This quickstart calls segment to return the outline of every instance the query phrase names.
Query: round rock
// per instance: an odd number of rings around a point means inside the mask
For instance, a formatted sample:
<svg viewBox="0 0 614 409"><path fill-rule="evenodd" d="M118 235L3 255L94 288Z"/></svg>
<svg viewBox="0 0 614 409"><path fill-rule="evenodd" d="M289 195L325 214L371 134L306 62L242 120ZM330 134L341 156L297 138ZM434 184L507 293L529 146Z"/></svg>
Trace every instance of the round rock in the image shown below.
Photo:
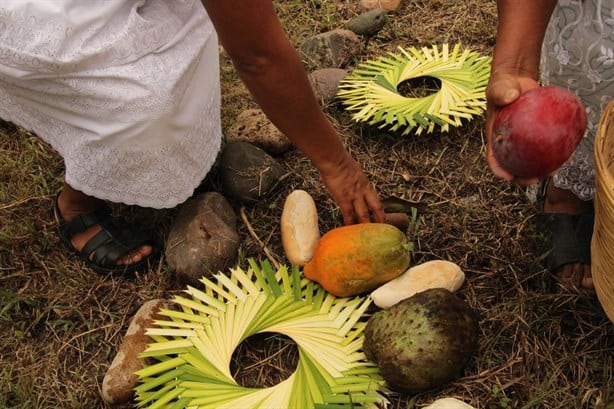
<svg viewBox="0 0 614 409"><path fill-rule="evenodd" d="M236 228L237 216L232 207L221 194L214 192L206 192L201 196L190 199L182 205L170 228L165 253L168 265L175 273L178 282L198 286L200 278L204 276L209 277L213 274L225 271L236 261L237 252L240 244L240 238Z"/></svg>
<svg viewBox="0 0 614 409"><path fill-rule="evenodd" d="M282 166L272 157L263 150L248 142L242 141L230 142L225 146L220 158L219 167L220 178L225 194L241 202L257 202L276 187L284 172Z"/></svg>

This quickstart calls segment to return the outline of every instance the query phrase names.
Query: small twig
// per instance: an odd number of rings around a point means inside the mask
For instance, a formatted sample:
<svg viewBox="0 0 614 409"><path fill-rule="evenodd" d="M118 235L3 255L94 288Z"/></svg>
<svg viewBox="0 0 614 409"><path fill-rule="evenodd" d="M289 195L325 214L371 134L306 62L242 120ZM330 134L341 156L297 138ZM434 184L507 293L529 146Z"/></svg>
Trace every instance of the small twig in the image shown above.
<svg viewBox="0 0 614 409"><path fill-rule="evenodd" d="M249 222L246 212L244 207L240 207L240 213L241 217L249 232L253 239L256 240L273 266L278 270L281 264L277 259L274 254L270 251L266 245L258 236Z"/></svg>
<svg viewBox="0 0 614 409"><path fill-rule="evenodd" d="M74 341L79 338L85 336L94 332L99 331L113 326L116 325L112 323L103 326L91 329L81 333L74 336L69 340L65 342L63 342L63 345L54 353L58 354L67 347Z"/></svg>
<svg viewBox="0 0 614 409"><path fill-rule="evenodd" d="M523 359L518 357L509 360L509 361L502 364L496 367L486 369L479 373L463 377L462 380L465 381L476 380L480 378L485 378L485 377L494 375L511 368L515 365L523 361Z"/></svg>
<svg viewBox="0 0 614 409"><path fill-rule="evenodd" d="M46 199L50 197L50 195L46 195L42 196L30 197L20 200L16 201L15 202L0 206L0 210L5 210L22 205L23 204L33 200Z"/></svg>

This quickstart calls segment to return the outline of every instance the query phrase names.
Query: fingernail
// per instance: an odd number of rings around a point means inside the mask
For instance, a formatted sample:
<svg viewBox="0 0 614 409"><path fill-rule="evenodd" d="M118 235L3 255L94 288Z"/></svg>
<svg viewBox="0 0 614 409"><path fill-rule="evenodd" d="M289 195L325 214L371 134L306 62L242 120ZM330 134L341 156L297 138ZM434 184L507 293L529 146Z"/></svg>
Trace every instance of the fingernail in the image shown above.
<svg viewBox="0 0 614 409"><path fill-rule="evenodd" d="M517 90L513 89L509 89L505 92L504 97L506 101L510 101L515 100L518 94Z"/></svg>

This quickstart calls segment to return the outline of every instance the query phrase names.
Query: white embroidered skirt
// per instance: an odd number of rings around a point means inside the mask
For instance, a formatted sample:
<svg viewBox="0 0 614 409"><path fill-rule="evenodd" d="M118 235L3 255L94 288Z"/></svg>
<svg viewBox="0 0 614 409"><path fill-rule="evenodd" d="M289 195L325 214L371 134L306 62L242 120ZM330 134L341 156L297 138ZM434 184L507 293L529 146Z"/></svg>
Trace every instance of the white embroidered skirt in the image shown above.
<svg viewBox="0 0 614 409"><path fill-rule="evenodd" d="M38 0L3 0L0 4L0 117L32 131L50 144L65 159L66 181L74 188L101 199L153 208L173 207L189 198L213 165L221 144L219 69L217 35L201 3L196 0Z"/></svg>

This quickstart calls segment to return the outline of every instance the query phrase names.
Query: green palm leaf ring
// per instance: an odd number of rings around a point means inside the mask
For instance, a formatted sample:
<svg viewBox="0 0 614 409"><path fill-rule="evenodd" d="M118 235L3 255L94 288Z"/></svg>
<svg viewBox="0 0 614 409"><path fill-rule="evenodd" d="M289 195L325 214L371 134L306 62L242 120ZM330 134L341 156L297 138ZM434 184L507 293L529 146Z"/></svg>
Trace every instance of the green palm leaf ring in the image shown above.
<svg viewBox="0 0 614 409"><path fill-rule="evenodd" d="M338 298L329 294L315 283L302 277L298 267L287 268L283 266L275 271L268 262L258 263L250 259L248 269L234 268L229 275L218 274L211 280L203 277L204 291L188 286L185 291L190 297L176 296L173 301L177 308L160 311L165 318L146 330L153 341L141 355L153 359L153 363L136 372L141 383L135 389L137 407L160 408L277 408L281 409L377 407L388 402L382 393L384 382L376 365L367 360L362 350L362 334L365 326L364 313L370 302L368 297ZM297 367L289 377L274 386L266 388L252 388L239 385L230 373L230 364L234 350L248 337L261 332L279 333L291 338L297 345L299 356Z"/></svg>
<svg viewBox="0 0 614 409"><path fill-rule="evenodd" d="M490 75L491 58L482 56L470 50L462 50L458 43L450 50L448 44L443 44L440 50L435 44L430 48L412 48L405 50L399 47L400 53L392 53L361 64L354 72L341 81L337 95L354 120L400 132L404 135L414 132L415 134L430 133L437 129L443 132L449 131L450 127L462 126L463 122L483 113L486 107L485 89ZM398 88L403 82L414 79L431 77L439 86L436 91L424 96L418 97L401 95Z"/></svg>

